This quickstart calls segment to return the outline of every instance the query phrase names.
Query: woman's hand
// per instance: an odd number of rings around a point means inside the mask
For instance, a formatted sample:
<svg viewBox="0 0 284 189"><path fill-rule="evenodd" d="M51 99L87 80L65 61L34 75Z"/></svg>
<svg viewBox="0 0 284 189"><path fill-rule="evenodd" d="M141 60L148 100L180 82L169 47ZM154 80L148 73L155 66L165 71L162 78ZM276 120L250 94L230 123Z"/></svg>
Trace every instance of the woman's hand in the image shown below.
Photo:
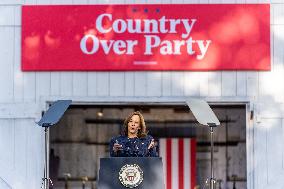
<svg viewBox="0 0 284 189"><path fill-rule="evenodd" d="M122 145L120 145L116 140L116 144L115 142L113 146L113 150L116 154L117 151L122 150Z"/></svg>
<svg viewBox="0 0 284 189"><path fill-rule="evenodd" d="M149 143L148 149L154 148L155 144L154 138L153 140L152 138L150 145Z"/></svg>

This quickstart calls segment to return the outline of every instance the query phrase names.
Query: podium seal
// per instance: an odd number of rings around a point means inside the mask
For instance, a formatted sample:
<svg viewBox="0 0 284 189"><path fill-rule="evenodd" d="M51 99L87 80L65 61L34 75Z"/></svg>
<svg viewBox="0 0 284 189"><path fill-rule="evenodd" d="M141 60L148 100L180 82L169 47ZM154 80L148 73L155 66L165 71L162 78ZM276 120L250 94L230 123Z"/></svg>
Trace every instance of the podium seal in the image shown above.
<svg viewBox="0 0 284 189"><path fill-rule="evenodd" d="M119 174L119 179L122 185L123 185L128 188L134 188L141 184L143 180L143 172L139 166L135 164L126 164L120 169Z"/></svg>

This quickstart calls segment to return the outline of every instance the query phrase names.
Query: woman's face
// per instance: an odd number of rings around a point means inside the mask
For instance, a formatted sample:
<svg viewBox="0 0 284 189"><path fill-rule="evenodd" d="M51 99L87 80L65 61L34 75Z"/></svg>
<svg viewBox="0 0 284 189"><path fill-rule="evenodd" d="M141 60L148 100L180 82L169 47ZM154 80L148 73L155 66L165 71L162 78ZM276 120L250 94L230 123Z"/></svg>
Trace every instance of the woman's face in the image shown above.
<svg viewBox="0 0 284 189"><path fill-rule="evenodd" d="M138 133L139 128L140 130L140 117L137 115L133 115L128 123L128 136L129 134L132 135L137 135Z"/></svg>

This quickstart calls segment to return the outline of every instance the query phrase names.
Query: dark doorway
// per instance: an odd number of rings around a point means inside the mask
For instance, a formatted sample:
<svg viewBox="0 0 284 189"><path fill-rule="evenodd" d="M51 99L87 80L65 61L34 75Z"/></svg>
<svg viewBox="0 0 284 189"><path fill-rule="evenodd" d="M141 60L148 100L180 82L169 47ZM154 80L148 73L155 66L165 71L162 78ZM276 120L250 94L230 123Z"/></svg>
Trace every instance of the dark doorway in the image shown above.
<svg viewBox="0 0 284 189"><path fill-rule="evenodd" d="M67 111L61 121L50 130L50 147L54 153L50 159L50 172L55 184L55 188L59 189L64 188L65 180L68 176L69 184L69 189L82 187L85 182L85 189L95 189L99 164L99 158L108 156L109 152L108 143L111 137L121 134L121 126L126 116L133 111L138 110L143 113L150 134L157 140L161 138L196 138L196 182L201 188L206 179L210 177L210 144L209 131L208 127L199 125L186 105L72 105ZM246 189L246 105L210 105L221 122L221 126L217 127L214 132L215 142L214 160L215 166L215 176L218 180L217 188L228 189L233 189L234 182L236 189Z"/></svg>

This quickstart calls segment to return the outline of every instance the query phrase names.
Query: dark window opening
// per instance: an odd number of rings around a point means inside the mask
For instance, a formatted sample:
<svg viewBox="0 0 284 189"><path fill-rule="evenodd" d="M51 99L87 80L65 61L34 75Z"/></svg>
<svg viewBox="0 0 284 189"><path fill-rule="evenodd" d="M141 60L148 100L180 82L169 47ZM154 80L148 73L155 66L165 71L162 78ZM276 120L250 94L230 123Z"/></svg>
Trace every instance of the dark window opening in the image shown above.
<svg viewBox="0 0 284 189"><path fill-rule="evenodd" d="M108 145L110 138L120 134L122 130L122 125L125 118L130 112L140 110L144 116L149 133L157 140L161 138L187 138L191 137L196 138L197 143L196 152L196 183L202 188L206 178L210 178L210 137L208 127L199 125L186 105L90 105L72 105L66 112L61 121L56 125L50 129L50 146L52 153L50 157L50 176L54 183L55 187L59 189L64 188L66 178L68 178L69 189L81 187L84 182L86 188L95 189L96 185L99 163L99 158L108 156L109 152ZM214 130L214 143L215 147L214 156L214 168L215 176L218 181L217 188L233 188L234 182L237 188L246 189L246 109L245 105L210 105L222 124Z"/></svg>

